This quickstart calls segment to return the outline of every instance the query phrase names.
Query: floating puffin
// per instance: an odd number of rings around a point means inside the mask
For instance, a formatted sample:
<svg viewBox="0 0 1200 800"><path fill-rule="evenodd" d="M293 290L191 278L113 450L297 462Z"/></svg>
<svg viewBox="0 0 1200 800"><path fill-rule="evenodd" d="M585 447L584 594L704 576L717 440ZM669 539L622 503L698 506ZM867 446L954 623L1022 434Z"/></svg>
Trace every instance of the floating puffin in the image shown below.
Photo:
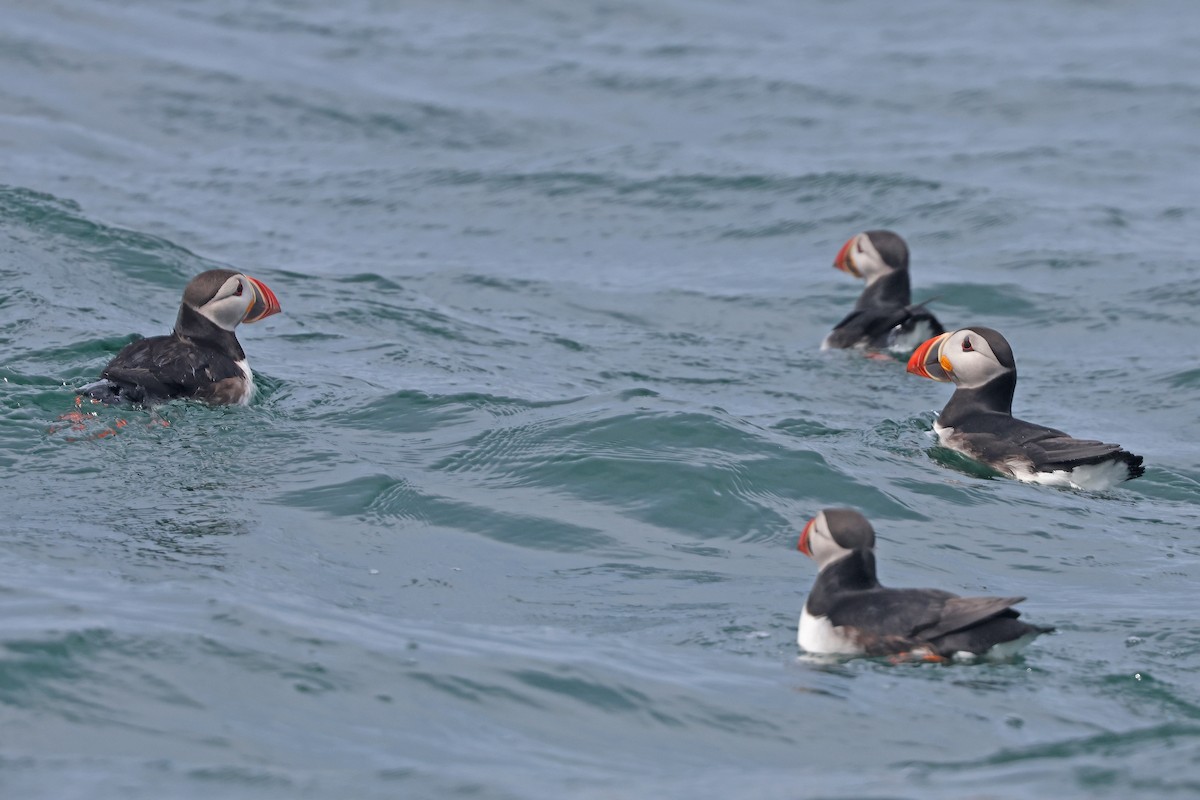
<svg viewBox="0 0 1200 800"><path fill-rule="evenodd" d="M797 644L809 653L854 656L886 656L939 660L985 656L1002 659L1015 653L1039 635L1054 629L1018 621L1019 613L1012 608L1022 597L962 597L936 589L892 589L881 586L876 575L874 552L875 533L867 518L852 509L825 509L806 524L797 548L818 563L819 574L808 596L798 626Z"/></svg>
<svg viewBox="0 0 1200 800"><path fill-rule="evenodd" d="M1009 343L995 329L974 327L941 334L921 344L908 361L907 372L938 381L952 381L957 389L933 425L942 444L984 463L1002 473L1024 481L1083 489L1102 490L1144 474L1143 459L1114 444L1073 438L1061 431L1013 418L1012 404L1017 378L1016 365Z"/></svg>
<svg viewBox="0 0 1200 800"><path fill-rule="evenodd" d="M179 398L201 400L213 404L248 404L254 395L255 385L245 354L234 333L239 324L256 322L282 310L274 293L262 281L231 270L218 269L203 272L192 279L185 289L174 330L171 334L142 339L128 344L105 367L99 380L79 390L80 396L102 403L130 402L147 405Z"/></svg>
<svg viewBox="0 0 1200 800"><path fill-rule="evenodd" d="M903 238L891 231L875 230L857 234L843 245L834 261L834 267L866 281L866 286L851 313L835 326L822 343L822 349L837 349L858 347L908 352L927 338L944 332L943 325L921 304L911 304L910 282L908 269L909 251Z"/></svg>

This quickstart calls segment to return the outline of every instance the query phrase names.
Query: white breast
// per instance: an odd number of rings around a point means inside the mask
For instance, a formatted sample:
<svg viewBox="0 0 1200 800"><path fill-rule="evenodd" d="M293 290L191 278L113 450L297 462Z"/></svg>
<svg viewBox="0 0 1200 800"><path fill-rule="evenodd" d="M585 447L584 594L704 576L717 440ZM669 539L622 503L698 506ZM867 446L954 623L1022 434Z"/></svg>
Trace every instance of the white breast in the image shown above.
<svg viewBox="0 0 1200 800"><path fill-rule="evenodd" d="M248 364L248 360L244 358L235 362L245 378L247 391L238 404L247 405L252 401L256 391L253 374Z"/></svg>
<svg viewBox="0 0 1200 800"><path fill-rule="evenodd" d="M799 620L797 638L798 645L807 652L815 654L830 654L861 655L865 650L850 638L842 627L834 626L827 617L811 615L805 607Z"/></svg>

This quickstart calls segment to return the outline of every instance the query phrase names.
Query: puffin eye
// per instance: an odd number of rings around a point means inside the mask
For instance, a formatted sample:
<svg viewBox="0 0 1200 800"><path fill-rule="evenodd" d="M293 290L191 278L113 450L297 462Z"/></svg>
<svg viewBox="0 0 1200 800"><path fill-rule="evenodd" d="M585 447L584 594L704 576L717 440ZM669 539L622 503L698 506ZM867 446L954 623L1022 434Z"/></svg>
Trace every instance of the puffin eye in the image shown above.
<svg viewBox="0 0 1200 800"><path fill-rule="evenodd" d="M962 350L965 352L970 352L974 349L970 339L965 337L962 344Z"/></svg>
<svg viewBox="0 0 1200 800"><path fill-rule="evenodd" d="M236 289L233 296L241 296L243 293L243 284L239 281L237 285Z"/></svg>

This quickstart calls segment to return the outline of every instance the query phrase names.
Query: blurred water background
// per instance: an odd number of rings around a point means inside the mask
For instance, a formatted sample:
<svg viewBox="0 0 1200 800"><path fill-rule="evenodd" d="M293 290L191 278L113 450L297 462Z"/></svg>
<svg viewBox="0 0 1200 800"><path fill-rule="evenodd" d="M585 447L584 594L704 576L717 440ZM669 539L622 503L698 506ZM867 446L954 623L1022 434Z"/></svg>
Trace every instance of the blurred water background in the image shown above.
<svg viewBox="0 0 1200 800"><path fill-rule="evenodd" d="M264 0L5 0L0 10L0 794L14 798L1174 797L1200 794L1200 629L1196 622L1200 493L1196 162L1200 152L1200 7L1187 0L1095 1L475 0ZM829 265L850 234L882 226L910 240L915 290L952 327L987 323L1008 335L1021 368L1017 414L1144 454L1147 476L1103 495L986 479L934 447L928 428L950 389L905 374L902 365L816 349L861 288ZM799 661L794 626L815 568L793 549L801 526L820 507L857 506L876 523L884 582L1027 597L1026 617L1059 628L1014 662L952 667ZM101 411L94 426L129 424L105 439L58 429L73 395L128 340L169 330L186 280L218 265L244 270L275 289L285 313L240 332L261 389L252 407Z"/></svg>

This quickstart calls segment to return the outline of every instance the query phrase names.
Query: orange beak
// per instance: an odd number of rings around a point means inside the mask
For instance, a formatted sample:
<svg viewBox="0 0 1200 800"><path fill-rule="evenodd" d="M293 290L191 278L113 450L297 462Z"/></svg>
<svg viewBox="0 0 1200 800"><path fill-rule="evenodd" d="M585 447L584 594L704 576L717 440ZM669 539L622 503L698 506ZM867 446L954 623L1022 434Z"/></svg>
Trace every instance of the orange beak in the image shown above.
<svg viewBox="0 0 1200 800"><path fill-rule="evenodd" d="M944 333L926 341L917 347L908 361L907 371L918 376L938 381L946 382L951 380L950 374L951 369L948 361L941 358L941 345L951 334Z"/></svg>
<svg viewBox="0 0 1200 800"><path fill-rule="evenodd" d="M846 242L839 251L834 261L833 267L852 275L857 278L863 277L854 264L851 253L858 236L855 236Z"/></svg>
<svg viewBox="0 0 1200 800"><path fill-rule="evenodd" d="M809 544L809 539L811 530L816 520L815 516L805 526L799 540L797 549L802 553L811 558L812 554Z"/></svg>
<svg viewBox="0 0 1200 800"><path fill-rule="evenodd" d="M243 318L243 323L252 323L274 314L281 312L281 306L276 296L267 285L252 277L246 276L251 285L253 292L253 298Z"/></svg>

